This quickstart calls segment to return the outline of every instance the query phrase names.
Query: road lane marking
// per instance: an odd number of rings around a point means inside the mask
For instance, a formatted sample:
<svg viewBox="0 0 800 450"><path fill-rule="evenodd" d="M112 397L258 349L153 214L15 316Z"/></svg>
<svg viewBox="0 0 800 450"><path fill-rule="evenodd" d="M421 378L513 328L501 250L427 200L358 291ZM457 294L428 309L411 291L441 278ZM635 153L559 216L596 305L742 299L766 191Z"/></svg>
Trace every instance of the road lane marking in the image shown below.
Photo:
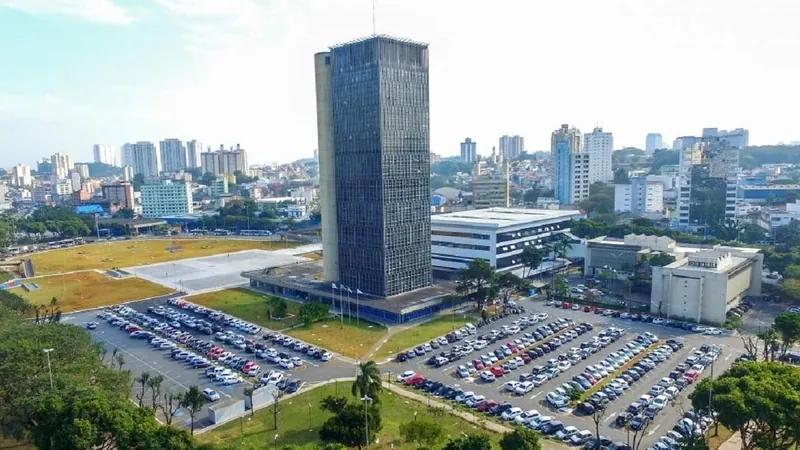
<svg viewBox="0 0 800 450"><path fill-rule="evenodd" d="M649 436L653 435L660 427L660 424L658 424L650 431L646 434Z"/></svg>
<svg viewBox="0 0 800 450"><path fill-rule="evenodd" d="M612 413L609 417L604 420L604 423L607 423L614 418L617 414L616 412L614 413Z"/></svg>
<svg viewBox="0 0 800 450"><path fill-rule="evenodd" d="M534 399L543 393L541 391L533 395L528 399L532 400Z"/></svg>

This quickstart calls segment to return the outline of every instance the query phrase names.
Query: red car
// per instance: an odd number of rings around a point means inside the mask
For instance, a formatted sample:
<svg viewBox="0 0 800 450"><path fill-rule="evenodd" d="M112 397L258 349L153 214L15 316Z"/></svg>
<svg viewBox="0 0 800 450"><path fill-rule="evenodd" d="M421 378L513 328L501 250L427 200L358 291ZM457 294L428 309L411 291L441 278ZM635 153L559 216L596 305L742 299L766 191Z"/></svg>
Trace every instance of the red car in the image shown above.
<svg viewBox="0 0 800 450"><path fill-rule="evenodd" d="M483 412L487 411L497 404L495 401L490 399L491 400L486 400L478 404L476 408L478 412Z"/></svg>
<svg viewBox="0 0 800 450"><path fill-rule="evenodd" d="M689 384L693 383L698 378L699 374L697 371L693 370L687 370L683 377L684 378L686 379Z"/></svg>
<svg viewBox="0 0 800 450"><path fill-rule="evenodd" d="M531 362L532 360L532 358L527 354L523 354L521 357L526 364Z"/></svg>
<svg viewBox="0 0 800 450"><path fill-rule="evenodd" d="M594 309L594 313L597 314L602 314L603 310L602 308L596 307Z"/></svg>
<svg viewBox="0 0 800 450"><path fill-rule="evenodd" d="M564 302L562 305L562 309L570 309L572 308L572 304L568 302Z"/></svg>
<svg viewBox="0 0 800 450"><path fill-rule="evenodd" d="M416 374L409 378L409 379L405 380L405 383L410 386L415 386L421 383L425 380L425 377L420 374Z"/></svg>
<svg viewBox="0 0 800 450"><path fill-rule="evenodd" d="M477 363L475 362L473 362L473 367L478 371L480 371L484 369L485 367L482 361L477 361Z"/></svg>
<svg viewBox="0 0 800 450"><path fill-rule="evenodd" d="M497 377L502 377L504 373L502 368L498 366L490 369L490 372Z"/></svg>
<svg viewBox="0 0 800 450"><path fill-rule="evenodd" d="M590 306L585 306L583 309L584 312L590 312L592 311L592 307Z"/></svg>

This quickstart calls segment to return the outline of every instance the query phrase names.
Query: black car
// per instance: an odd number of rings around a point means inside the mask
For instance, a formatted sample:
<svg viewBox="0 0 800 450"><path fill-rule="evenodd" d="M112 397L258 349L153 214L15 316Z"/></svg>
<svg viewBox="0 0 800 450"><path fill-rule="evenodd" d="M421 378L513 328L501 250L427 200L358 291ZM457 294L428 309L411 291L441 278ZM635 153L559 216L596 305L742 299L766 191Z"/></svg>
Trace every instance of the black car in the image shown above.
<svg viewBox="0 0 800 450"><path fill-rule="evenodd" d="M437 391L432 392L433 395L437 397L442 397L445 392L450 388L444 385L443 385L436 390Z"/></svg>
<svg viewBox="0 0 800 450"><path fill-rule="evenodd" d="M637 415L632 419L630 424L630 428L635 431L641 430L650 420L650 418L646 416L641 415Z"/></svg>
<svg viewBox="0 0 800 450"><path fill-rule="evenodd" d="M592 414L595 412L596 408L592 403L586 402L584 402L579 405L578 410L580 412L584 414Z"/></svg>
<svg viewBox="0 0 800 450"><path fill-rule="evenodd" d="M497 405L490 410L491 415L499 416L503 414L502 413L512 408L514 406L508 403L503 403L498 405Z"/></svg>
<svg viewBox="0 0 800 450"><path fill-rule="evenodd" d="M440 382L436 381L438 382L433 382L426 390L427 392L432 393L433 393L439 390L444 384Z"/></svg>
<svg viewBox="0 0 800 450"><path fill-rule="evenodd" d="M433 386L434 382L433 380L428 379L418 384L416 388L427 391Z"/></svg>
<svg viewBox="0 0 800 450"><path fill-rule="evenodd" d="M463 389L457 388L459 389L455 389L447 394L445 398L449 400L454 400L455 398L463 393Z"/></svg>
<svg viewBox="0 0 800 450"><path fill-rule="evenodd" d="M554 421L547 423L537 430L544 435L551 435L556 433L564 428L564 424L559 421Z"/></svg>
<svg viewBox="0 0 800 450"><path fill-rule="evenodd" d="M621 413L616 417L615 422L618 427L622 427L626 425L633 417L632 413L624 412L622 413Z"/></svg>
<svg viewBox="0 0 800 450"><path fill-rule="evenodd" d="M546 343L539 348L545 352L543 353L548 353L552 350L550 346L550 344Z"/></svg>

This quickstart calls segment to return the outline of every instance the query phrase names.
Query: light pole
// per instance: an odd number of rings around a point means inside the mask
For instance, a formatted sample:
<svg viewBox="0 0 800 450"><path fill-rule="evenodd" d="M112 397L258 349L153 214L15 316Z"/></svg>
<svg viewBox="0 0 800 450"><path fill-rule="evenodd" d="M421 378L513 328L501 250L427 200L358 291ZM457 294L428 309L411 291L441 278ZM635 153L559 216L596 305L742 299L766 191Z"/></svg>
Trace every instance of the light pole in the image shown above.
<svg viewBox="0 0 800 450"><path fill-rule="evenodd" d="M364 401L365 409L364 408L365 414L365 433L366 447L368 450L369 446L369 427L368 422L367 407L368 403L372 400L370 397L365 395L362 399Z"/></svg>
<svg viewBox="0 0 800 450"><path fill-rule="evenodd" d="M48 363L48 367L51 392L54 388L53 384L53 380L51 364L50 353L55 349L51 348L48 348L50 349L43 349L43 352L46 354Z"/></svg>
<svg viewBox="0 0 800 450"><path fill-rule="evenodd" d="M277 440L279 436L278 434L275 434L273 438L274 445L274 449L277 450Z"/></svg>
<svg viewBox="0 0 800 450"><path fill-rule="evenodd" d="M417 411L414 411L414 422L416 422L417 416Z"/></svg>
<svg viewBox="0 0 800 450"><path fill-rule="evenodd" d="M309 431L313 431L312 427L311 414L311 410L312 404L310 403L308 403L308 411L309 427Z"/></svg>

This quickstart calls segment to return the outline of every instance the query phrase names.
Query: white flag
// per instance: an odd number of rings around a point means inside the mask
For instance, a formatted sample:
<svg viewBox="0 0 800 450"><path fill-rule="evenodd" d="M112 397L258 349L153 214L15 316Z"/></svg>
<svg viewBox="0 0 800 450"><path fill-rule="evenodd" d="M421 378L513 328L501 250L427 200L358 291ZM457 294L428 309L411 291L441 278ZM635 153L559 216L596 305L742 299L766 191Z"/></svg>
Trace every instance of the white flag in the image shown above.
<svg viewBox="0 0 800 450"><path fill-rule="evenodd" d="M352 290L350 288L346 288L348 292L348 293L352 294Z"/></svg>
<svg viewBox="0 0 800 450"><path fill-rule="evenodd" d="M363 294L363 292L358 289L356 289L356 293L359 294Z"/></svg>
<svg viewBox="0 0 800 450"><path fill-rule="evenodd" d="M332 283L332 289L336 290L337 289L338 289L335 283Z"/></svg>

